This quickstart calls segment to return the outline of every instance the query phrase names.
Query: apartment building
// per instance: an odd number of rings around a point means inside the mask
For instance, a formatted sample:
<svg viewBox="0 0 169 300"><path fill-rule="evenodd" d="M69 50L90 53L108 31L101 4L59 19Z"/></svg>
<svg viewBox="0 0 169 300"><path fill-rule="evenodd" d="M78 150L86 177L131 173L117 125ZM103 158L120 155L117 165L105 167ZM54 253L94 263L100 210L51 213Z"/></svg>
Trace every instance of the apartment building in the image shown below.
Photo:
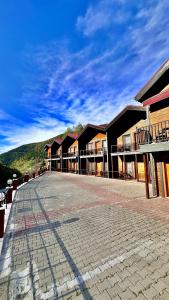
<svg viewBox="0 0 169 300"><path fill-rule="evenodd" d="M86 126L81 133L78 138L78 145L79 167L79 173L82 174L101 176L108 176L107 161L107 141L105 129L107 124L98 125L88 124Z"/></svg>
<svg viewBox="0 0 169 300"><path fill-rule="evenodd" d="M65 172L78 173L78 144L77 137L78 139L78 134L76 134L68 133L65 137L62 142L62 171Z"/></svg>
<svg viewBox="0 0 169 300"><path fill-rule="evenodd" d="M161 196L165 197L169 196L169 60L167 60L138 93L135 97L138 105L131 105L126 107L108 124L97 125L89 124L85 127L78 137L68 134L63 141L57 139L50 145L45 145L45 150L48 156L48 164L52 170L59 170L81 174L100 176L130 180L144 181L147 199L150 195L150 187L154 196Z"/></svg>

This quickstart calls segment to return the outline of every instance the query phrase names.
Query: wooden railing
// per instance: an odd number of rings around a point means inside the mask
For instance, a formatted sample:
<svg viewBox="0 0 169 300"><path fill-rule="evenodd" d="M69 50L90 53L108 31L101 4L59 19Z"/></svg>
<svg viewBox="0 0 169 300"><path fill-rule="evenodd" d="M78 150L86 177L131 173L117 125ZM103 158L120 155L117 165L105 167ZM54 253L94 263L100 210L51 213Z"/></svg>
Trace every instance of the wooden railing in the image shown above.
<svg viewBox="0 0 169 300"><path fill-rule="evenodd" d="M169 120L165 121L164 121L156 123L152 125L146 126L139 128L137 128L136 135L138 145L163 142L168 141L169 141Z"/></svg>

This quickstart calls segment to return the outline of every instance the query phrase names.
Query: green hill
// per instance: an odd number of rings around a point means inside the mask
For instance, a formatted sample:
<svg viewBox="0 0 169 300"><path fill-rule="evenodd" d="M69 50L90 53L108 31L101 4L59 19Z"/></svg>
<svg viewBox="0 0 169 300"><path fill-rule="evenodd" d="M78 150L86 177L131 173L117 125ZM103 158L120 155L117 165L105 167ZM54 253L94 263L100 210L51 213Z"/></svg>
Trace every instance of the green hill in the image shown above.
<svg viewBox="0 0 169 300"><path fill-rule="evenodd" d="M51 143L56 137L63 137L68 133L66 132L78 133L83 129L83 125L79 124L78 125L73 128L73 129L69 128L62 134L42 142L27 144L11 150L7 152L0 155L0 163L7 166L8 167L16 169L22 173L23 173L28 170L31 170L39 166L44 164L44 160L45 156L44 149L45 144Z"/></svg>

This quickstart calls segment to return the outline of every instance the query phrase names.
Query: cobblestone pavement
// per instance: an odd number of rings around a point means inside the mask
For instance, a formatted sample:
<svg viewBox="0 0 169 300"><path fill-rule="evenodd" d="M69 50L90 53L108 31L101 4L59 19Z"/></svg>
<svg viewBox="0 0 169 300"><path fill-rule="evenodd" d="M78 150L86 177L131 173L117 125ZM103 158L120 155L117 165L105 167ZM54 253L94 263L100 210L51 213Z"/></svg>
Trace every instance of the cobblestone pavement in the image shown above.
<svg viewBox="0 0 169 300"><path fill-rule="evenodd" d="M67 299L84 300L93 299L102 300L111 299L115 300L120 299L124 300L133 299L169 299L169 199L152 199L148 200L144 198L144 185L136 182L124 182L100 178L56 173L46 174L30 182L17 191L11 212L4 241L0 263L0 299L39 299Z"/></svg>

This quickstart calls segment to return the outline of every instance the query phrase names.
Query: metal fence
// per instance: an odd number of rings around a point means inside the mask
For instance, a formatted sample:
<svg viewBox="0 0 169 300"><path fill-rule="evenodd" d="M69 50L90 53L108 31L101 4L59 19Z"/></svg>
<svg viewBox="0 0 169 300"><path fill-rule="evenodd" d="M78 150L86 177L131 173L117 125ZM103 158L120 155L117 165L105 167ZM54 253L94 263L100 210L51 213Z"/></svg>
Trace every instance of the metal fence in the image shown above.
<svg viewBox="0 0 169 300"><path fill-rule="evenodd" d="M152 125L146 126L139 128L138 127L136 132L137 138L137 142L139 145L144 144L155 143L168 141L169 139L169 120L166 120Z"/></svg>

